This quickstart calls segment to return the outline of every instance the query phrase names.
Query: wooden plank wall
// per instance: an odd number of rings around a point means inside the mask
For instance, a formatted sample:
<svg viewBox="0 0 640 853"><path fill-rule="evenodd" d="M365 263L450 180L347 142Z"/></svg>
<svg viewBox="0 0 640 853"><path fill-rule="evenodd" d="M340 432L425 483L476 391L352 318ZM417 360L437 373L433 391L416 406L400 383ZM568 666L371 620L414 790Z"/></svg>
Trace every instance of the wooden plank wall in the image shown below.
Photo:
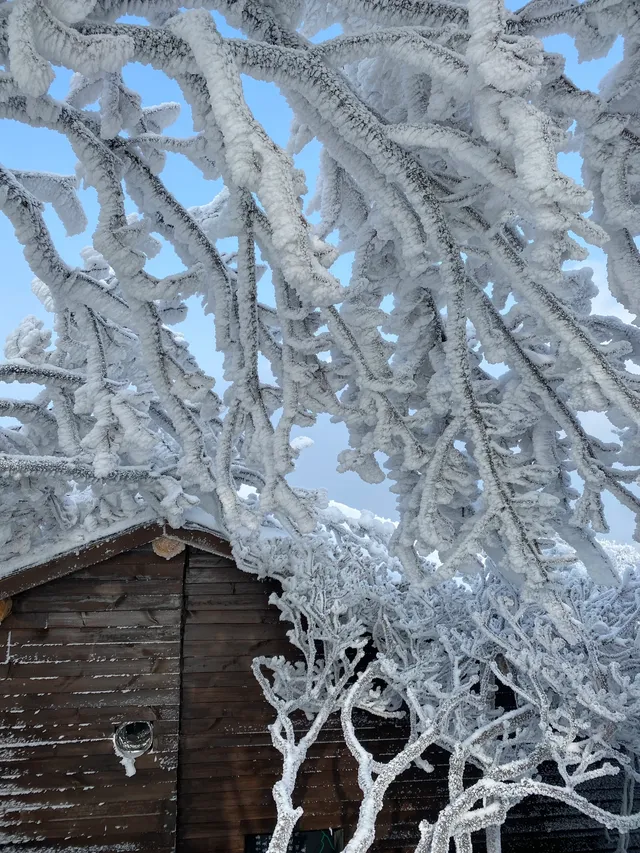
<svg viewBox="0 0 640 853"><path fill-rule="evenodd" d="M244 835L271 832L276 818L270 790L280 773L280 756L272 746L266 727L274 717L250 671L251 658L259 654L292 654L286 635L286 625L277 621L278 611L267 603L273 587L239 571L231 561L190 548L185 577L186 615L185 619L178 808L178 853L244 853ZM299 829L345 828L347 837L355 822L359 797L356 766L344 745L338 719L329 722L300 773L296 802L305 808ZM617 837L576 812L553 802L532 799L515 810L503 830L503 853L568 853L572 851L616 851ZM447 753L433 748L426 756L436 768L430 777L413 767L397 780L389 790L379 821L374 851L413 851L418 838L417 825L423 817L433 821L446 802ZM384 760L395 754L406 733L401 723L381 725L379 721L361 714L358 727L362 740L375 757ZM614 779L591 787L592 800L615 811L620 803L620 786ZM627 853L640 853L640 831L632 834ZM484 833L474 834L475 853L484 851Z"/></svg>
<svg viewBox="0 0 640 853"><path fill-rule="evenodd" d="M618 850L627 853L640 853L640 830L629 833L626 847L618 848L619 834L615 831L610 831L573 809L561 803L544 798L532 797L513 809L502 831L503 853L596 853L613 853ZM613 813L620 813L622 800L622 779L615 776L597 779L578 787L578 791L593 803ZM542 765L540 769L542 778L555 784L561 784L561 779L551 765ZM640 786L636 785L633 800L633 812L640 811Z"/></svg>
<svg viewBox="0 0 640 853"><path fill-rule="evenodd" d="M0 846L8 853L64 850L145 853L173 851L175 843L176 779L179 714L180 646L184 553L169 562L155 556L148 545L14 597L14 612L0 627ZM154 748L136 761L137 774L128 778L113 748L112 735L118 723L138 719L154 721Z"/></svg>
<svg viewBox="0 0 640 853"><path fill-rule="evenodd" d="M287 653L290 648L276 610L267 605L272 586L240 571L231 560L189 548L185 580L185 621L183 641L183 664L178 813L178 850L182 853L217 850L233 853L244 850L244 833L273 827L273 810L266 801L278 756L271 746L266 727L272 718L270 708L264 700L251 671L251 661L256 655Z"/></svg>
<svg viewBox="0 0 640 853"><path fill-rule="evenodd" d="M264 699L250 669L251 660L258 654L291 654L292 649L286 638L286 625L278 621L279 612L267 603L272 586L239 571L232 561L190 548L185 579L186 613L184 637L178 812L178 853L243 853L245 834L269 833L276 818L270 790L280 773L281 757L272 746L267 728L274 714ZM311 750L300 776L297 800L306 811L298 827L307 830L353 826L359 798L356 767L343 741L338 720L333 719L325 728L317 745ZM432 815L445 804L443 783L446 767L433 781L426 781L418 770L409 771L393 786L380 821L379 848L404 849L417 840L417 822L427 813ZM380 758L394 754L402 729L362 717L359 731L372 752ZM447 760L442 752L433 758L441 764Z"/></svg>

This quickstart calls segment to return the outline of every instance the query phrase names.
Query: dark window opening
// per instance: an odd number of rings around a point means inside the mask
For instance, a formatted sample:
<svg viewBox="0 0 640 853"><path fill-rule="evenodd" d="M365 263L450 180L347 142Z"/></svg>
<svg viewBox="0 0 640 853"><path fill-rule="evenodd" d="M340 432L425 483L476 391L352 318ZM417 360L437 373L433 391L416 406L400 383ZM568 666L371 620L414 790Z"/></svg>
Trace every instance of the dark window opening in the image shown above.
<svg viewBox="0 0 640 853"><path fill-rule="evenodd" d="M290 842L286 853L341 853L344 847L344 834L342 829L329 829L329 830L307 831L294 831ZM269 844L272 837L271 834L245 835L245 853L266 853Z"/></svg>

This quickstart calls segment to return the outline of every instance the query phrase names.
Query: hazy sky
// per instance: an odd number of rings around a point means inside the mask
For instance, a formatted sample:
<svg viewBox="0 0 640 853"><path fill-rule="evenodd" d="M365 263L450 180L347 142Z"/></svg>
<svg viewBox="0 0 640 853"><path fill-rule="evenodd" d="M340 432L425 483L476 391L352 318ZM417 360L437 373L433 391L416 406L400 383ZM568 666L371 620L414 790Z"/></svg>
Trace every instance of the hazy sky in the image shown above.
<svg viewBox="0 0 640 853"><path fill-rule="evenodd" d="M314 445L303 452L290 479L293 484L314 488L326 487L331 498L355 507L369 509L382 516L396 519L395 498L384 485L374 486L363 483L354 473L338 474L335 470L337 453L347 446L347 429L322 417L316 427L304 432L314 439ZM33 169L69 174L74 173L75 157L65 138L47 130L35 129L10 121L0 119L0 162L10 168ZM28 313L41 317L50 328L51 320L30 290L32 276L7 219L0 213L0 245L2 264L2 310L0 314L0 343ZM174 100L182 105L181 117L166 131L175 137L193 134L190 111L175 83L161 73L134 63L124 70L125 82L142 95L144 106ZM286 145L292 113L276 86L245 78L245 97L256 118L279 145ZM188 319L175 328L184 334L201 367L217 380L216 389L221 390L221 357L215 350L212 318L205 316L197 299L191 299ZM200 174L185 158L169 154L162 178L169 188L185 206L207 203L221 188L221 183L204 180ZM547 49L566 55L568 75L581 87L597 91L600 79L622 56L622 42L617 42L605 59L579 64L572 40L566 37L545 39ZM87 232L71 238L66 237L58 219L48 204L45 217L62 257L73 266L80 263L79 250L90 243L97 216L96 194L90 189L79 191L89 222ZM593 304L597 312L622 314L623 310L607 291L604 255L596 250L589 261L602 292ZM632 529L630 513L611 500L608 504L608 518L613 538L630 541ZM296 164L306 172L308 189L313 193L317 174L319 144L313 141L296 158ZM158 257L146 264L152 274L163 275L182 267L170 247L166 246ZM573 154L559 156L560 167L575 179L580 181L580 158ZM31 396L37 388L0 383L0 396ZM51 91L52 96L63 98L72 72L61 68ZM334 270L339 276L348 274L350 257L338 261ZM218 26L224 35L238 35L217 15ZM600 434L607 437L607 421L600 416L598 424ZM337 30L320 34L317 40L337 35ZM522 4L512 0L506 4L514 9ZM594 415L586 414L584 420L593 422Z"/></svg>

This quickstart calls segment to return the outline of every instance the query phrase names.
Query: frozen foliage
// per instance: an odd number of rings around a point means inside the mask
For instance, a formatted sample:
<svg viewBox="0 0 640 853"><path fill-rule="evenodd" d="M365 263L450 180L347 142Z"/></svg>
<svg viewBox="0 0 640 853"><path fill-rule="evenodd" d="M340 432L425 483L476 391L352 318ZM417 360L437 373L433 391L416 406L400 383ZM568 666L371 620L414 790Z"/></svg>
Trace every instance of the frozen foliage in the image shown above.
<svg viewBox="0 0 640 853"><path fill-rule="evenodd" d="M256 0L16 0L0 3L0 116L63 133L78 157L77 177L97 192L101 215L83 269L72 269L60 258L43 222L42 204L51 202L71 234L83 227L83 215L74 193L75 178L0 169L0 202L36 276L35 291L55 315L54 348L39 325L28 319L9 339L2 379L40 383L45 389L34 402L1 401L0 408L23 425L1 431L3 548L27 555L39 542L65 542L71 527L104 532L120 518L151 511L177 526L196 499L240 541L270 515L297 532L316 526L317 495L291 488L286 479L302 446L289 443L292 426L310 426L320 412L348 425L350 446L340 453L339 466L373 483L391 480L401 515L392 546L411 582L432 583L481 569L477 554L547 609L567 639L576 639L568 609L556 592L556 570L568 559L551 546L559 534L599 582L615 583L615 573L594 535L606 530L601 494L607 490L637 515L638 375L638 327L590 313L595 289L589 268L567 269L567 261L585 260L583 241L605 247L613 292L632 313L637 304L639 202L637 78L640 8L636 0L531 0L513 14L498 0L464 2ZM230 386L221 400L169 325L185 314L184 299L195 294L205 298ZM575 37L582 59L602 55L621 34L626 54L598 96L579 91L564 77L562 57L544 52L539 37L564 32ZM123 81L121 69L130 59L150 65L177 80L194 113L194 134L184 140L164 132L178 112L173 102L150 108ZM288 153L275 145L244 103L240 74L277 83L296 114ZM161 182L166 151L184 155L208 178L222 177L225 189L208 204L187 210ZM319 188L308 212L301 211L304 181L290 157L314 137L322 143ZM173 244L185 271L158 279L144 268L159 246L154 233ZM586 160L584 188L558 171L556 154L578 146ZM579 411L606 412L618 435L607 444L581 426ZM48 96L53 63L75 71L65 102ZM350 280L338 281L330 270L338 254L355 253ZM210 11L216 9L247 38L223 39ZM261 303L256 282L267 266L276 308ZM334 24L342 34L316 45L308 38ZM216 241L235 236L238 252L221 255ZM259 358L268 360L275 383L260 379ZM243 481L257 489L257 501L238 496ZM421 557L437 549L441 561L436 572ZM125 14L146 18L147 25L117 22ZM125 215L125 190L139 214Z"/></svg>
<svg viewBox="0 0 640 853"><path fill-rule="evenodd" d="M277 715L271 730L273 741L283 756L283 774L273 789L279 818L269 853L282 853L303 809L296 805L296 778L308 750L332 711L340 711L344 741L357 763L361 798L358 820L346 849L350 853L366 853L375 839L376 821L389 787L412 763L426 774L434 772L424 753L433 743L449 751L448 802L434 822L420 821L418 853L448 853L452 837L457 853L471 853L472 832L485 831L488 851L500 853L500 829L512 807L535 795L560 803L620 834L620 851L630 831L640 829L640 814L631 812L634 784L639 781L640 707L640 553L627 546L607 546L608 555L622 583L616 590L595 584L581 564L566 577L567 608L579 629L579 642L569 646L546 611L535 603L522 603L512 585L483 571L464 585L451 581L428 590L391 582L383 561L372 559L360 536L325 517L320 534L294 542L290 539L263 539L257 559L262 571L280 579L283 592L272 599L293 627L289 633L296 651L287 658L255 659L254 671ZM406 742L388 761L377 761L359 739L354 712L406 719ZM589 784L607 777L618 777L619 807L603 808L589 797Z"/></svg>

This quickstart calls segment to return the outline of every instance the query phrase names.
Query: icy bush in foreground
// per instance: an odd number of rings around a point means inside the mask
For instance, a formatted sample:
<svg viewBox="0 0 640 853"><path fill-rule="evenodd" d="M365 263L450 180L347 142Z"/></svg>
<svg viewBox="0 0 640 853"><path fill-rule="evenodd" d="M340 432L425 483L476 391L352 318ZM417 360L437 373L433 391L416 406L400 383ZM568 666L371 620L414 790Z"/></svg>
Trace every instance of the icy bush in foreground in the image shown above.
<svg viewBox="0 0 640 853"><path fill-rule="evenodd" d="M640 829L640 814L630 812L638 773L640 722L640 557L629 546L607 546L607 552L622 580L617 590L596 585L580 565L567 578L565 594L580 640L570 646L540 605L518 601L518 593L508 583L484 573L464 584L448 582L436 589L422 590L391 580L378 563L361 553L355 536L336 549L336 536L328 523L320 536L309 537L305 544L274 540L263 542L259 558L262 571L280 579L283 591L272 599L292 628L289 633L295 649L288 658L255 659L254 670L277 717L270 728L273 742L283 757L282 776L273 789L279 819L269 853L282 853L303 810L297 803L297 774L331 713L339 711L344 741L357 764L361 796L358 819L346 848L347 853L365 853L375 840L377 820L390 785L413 764L426 774L434 773L424 752L434 744L449 752L447 804L432 823L424 818L416 829L419 853L448 853L451 837L458 853L470 853L472 832L485 831L489 853L500 853L500 828L513 807L533 796L552 799L620 834L619 850L625 850L629 831ZM377 760L358 736L357 714L364 711L381 719L404 719L404 742L385 739L385 750L398 750L384 761ZM619 792L619 809L603 808L589 798L588 783L613 776L611 791Z"/></svg>

